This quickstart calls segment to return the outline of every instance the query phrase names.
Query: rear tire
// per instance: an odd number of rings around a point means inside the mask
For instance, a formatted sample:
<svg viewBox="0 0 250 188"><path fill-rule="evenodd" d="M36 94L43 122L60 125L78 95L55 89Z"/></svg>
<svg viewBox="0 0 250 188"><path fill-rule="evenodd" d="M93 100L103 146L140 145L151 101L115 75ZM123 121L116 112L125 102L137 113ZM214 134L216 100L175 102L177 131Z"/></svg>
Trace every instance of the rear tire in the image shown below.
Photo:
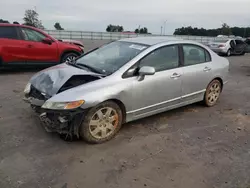
<svg viewBox="0 0 250 188"><path fill-rule="evenodd" d="M62 56L60 64L61 63L63 63L68 62L74 60L77 56L78 58L78 54L71 52L72 53L67 53Z"/></svg>
<svg viewBox="0 0 250 188"><path fill-rule="evenodd" d="M231 49L229 49L226 54L227 57L229 57L233 54L232 53Z"/></svg>
<svg viewBox="0 0 250 188"><path fill-rule="evenodd" d="M87 113L80 127L80 134L81 136L86 142L94 144L100 144L110 140L117 134L121 127L122 123L122 112L120 107L115 102L111 101L106 101L90 109Z"/></svg>
<svg viewBox="0 0 250 188"><path fill-rule="evenodd" d="M206 90L205 97L204 95L204 100L203 100L205 105L208 107L210 107L214 106L217 102L219 98L222 91L222 85L220 81L216 79L212 81L208 86Z"/></svg>

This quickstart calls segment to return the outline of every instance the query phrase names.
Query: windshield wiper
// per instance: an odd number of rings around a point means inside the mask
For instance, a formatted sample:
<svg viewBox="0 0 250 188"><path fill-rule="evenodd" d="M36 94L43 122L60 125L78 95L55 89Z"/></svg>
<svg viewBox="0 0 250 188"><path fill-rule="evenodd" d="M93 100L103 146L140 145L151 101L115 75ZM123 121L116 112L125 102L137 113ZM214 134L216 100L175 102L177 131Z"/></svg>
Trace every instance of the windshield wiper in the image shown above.
<svg viewBox="0 0 250 188"><path fill-rule="evenodd" d="M82 69L82 67L77 64L76 65L76 60L71 60L73 61L69 61L65 63L74 67Z"/></svg>
<svg viewBox="0 0 250 188"><path fill-rule="evenodd" d="M92 72L94 72L100 74L104 76L108 76L107 75L100 71L96 69L95 68L85 64L77 64L76 60L71 60L73 61L65 62L68 64L75 67L82 69L84 67L91 71Z"/></svg>
<svg viewBox="0 0 250 188"><path fill-rule="evenodd" d="M101 74L103 75L104 74L100 71L96 69L95 68L85 64L77 64L76 62L76 65L81 67L85 67L91 71L96 73Z"/></svg>

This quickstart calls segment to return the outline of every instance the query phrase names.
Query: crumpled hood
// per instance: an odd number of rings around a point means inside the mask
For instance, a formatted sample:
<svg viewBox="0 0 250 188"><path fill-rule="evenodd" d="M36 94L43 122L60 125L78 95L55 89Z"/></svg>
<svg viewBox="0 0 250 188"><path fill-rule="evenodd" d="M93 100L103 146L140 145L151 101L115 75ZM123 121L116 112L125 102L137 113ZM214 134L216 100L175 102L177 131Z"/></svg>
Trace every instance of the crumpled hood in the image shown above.
<svg viewBox="0 0 250 188"><path fill-rule="evenodd" d="M82 46L84 46L82 42L75 40L65 39L61 39L62 42L72 44L76 44Z"/></svg>
<svg viewBox="0 0 250 188"><path fill-rule="evenodd" d="M101 75L82 69L77 68L70 65L65 64L61 64L44 70L39 72L32 77L30 81L31 85L41 92L46 96L51 97L58 93L58 92L63 85L73 76L78 75L89 75L94 76L101 77Z"/></svg>

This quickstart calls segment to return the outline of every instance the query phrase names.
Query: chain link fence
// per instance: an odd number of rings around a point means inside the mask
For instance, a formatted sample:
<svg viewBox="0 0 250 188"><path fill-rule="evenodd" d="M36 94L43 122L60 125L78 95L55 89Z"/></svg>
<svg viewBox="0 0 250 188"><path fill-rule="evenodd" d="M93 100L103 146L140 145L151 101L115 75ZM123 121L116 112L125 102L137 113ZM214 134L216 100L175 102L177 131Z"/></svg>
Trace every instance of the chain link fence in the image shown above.
<svg viewBox="0 0 250 188"><path fill-rule="evenodd" d="M100 40L108 40L112 41L113 40L117 40L123 38L128 38L146 36L160 36L173 37L188 40L193 40L199 42L207 44L210 40L211 41L215 40L216 37L199 36L179 35L162 35L142 34L127 33L111 32L96 32L76 31L56 30L46 30L47 33L52 36L58 39L70 39L77 40L81 39Z"/></svg>

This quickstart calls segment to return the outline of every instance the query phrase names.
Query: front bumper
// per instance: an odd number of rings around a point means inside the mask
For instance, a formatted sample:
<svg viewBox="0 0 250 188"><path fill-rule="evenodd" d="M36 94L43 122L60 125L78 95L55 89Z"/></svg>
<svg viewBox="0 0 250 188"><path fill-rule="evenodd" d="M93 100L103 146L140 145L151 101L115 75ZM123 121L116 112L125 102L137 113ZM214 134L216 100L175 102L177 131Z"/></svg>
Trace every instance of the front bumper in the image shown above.
<svg viewBox="0 0 250 188"><path fill-rule="evenodd" d="M24 97L24 101L30 104L32 108L38 116L43 126L47 132L56 132L60 134L64 134L68 135L72 137L75 136L80 137L79 133L79 129L84 117L84 110L79 108L80 109L70 110L53 110L45 109L41 108L45 101L36 99L29 97L30 98Z"/></svg>
<svg viewBox="0 0 250 188"><path fill-rule="evenodd" d="M71 136L71 137L75 136L79 137L79 128L82 122L84 116L84 112L83 111L78 109L73 111L63 110L59 111L51 110L40 109L40 111L34 110L39 113L38 114L41 121L44 127L47 132L56 132L60 134L66 134Z"/></svg>

